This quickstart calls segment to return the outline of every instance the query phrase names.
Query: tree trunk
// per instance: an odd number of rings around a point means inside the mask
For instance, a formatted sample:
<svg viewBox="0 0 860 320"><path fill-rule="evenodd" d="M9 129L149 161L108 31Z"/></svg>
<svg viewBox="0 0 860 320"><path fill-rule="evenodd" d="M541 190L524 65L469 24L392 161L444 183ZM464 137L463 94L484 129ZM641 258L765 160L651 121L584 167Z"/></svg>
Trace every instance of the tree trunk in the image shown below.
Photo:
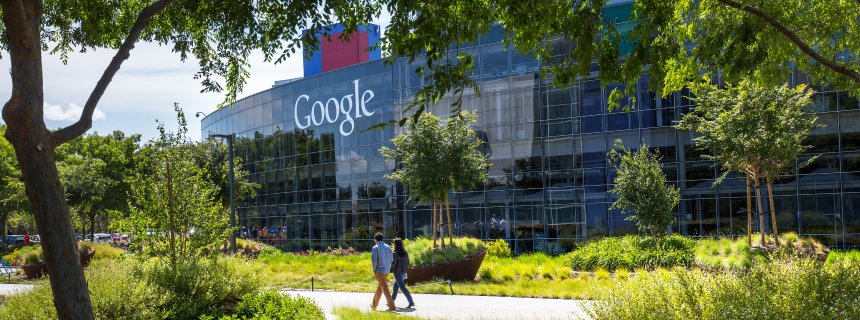
<svg viewBox="0 0 860 320"><path fill-rule="evenodd" d="M11 63L12 93L10 99L3 108L3 118L8 127L6 137L15 149L17 159L21 168L22 177L39 233L52 291L54 303L59 319L93 319L92 306L71 223L70 212L65 199L55 162L55 144L52 133L46 128L43 118L43 73L41 59L40 27L42 15L42 2L37 0L19 1L3 0L2 5L3 22L6 27L6 41Z"/></svg>
<svg viewBox="0 0 860 320"><path fill-rule="evenodd" d="M451 216L450 209L448 192L446 190L445 195L445 205L447 213L448 230L449 236L449 244L453 243L452 237L453 233L452 229Z"/></svg>
<svg viewBox="0 0 860 320"><path fill-rule="evenodd" d="M95 234L94 229L95 231L95 213L92 213L92 211L89 215L90 220L90 224L91 240L92 238L93 242L96 242L96 239L94 235Z"/></svg>
<svg viewBox="0 0 860 320"><path fill-rule="evenodd" d="M172 173L170 160L169 158L166 165L167 169L166 172L168 204L169 228L168 226L169 245L170 255L169 257L171 266L175 274L177 263L175 241L174 207L173 200L174 195L172 188ZM172 152L169 149L168 152Z"/></svg>
<svg viewBox="0 0 860 320"><path fill-rule="evenodd" d="M7 212L0 213L0 229L0 239L0 243L5 244L6 244L7 228L7 223L9 214L8 210Z"/></svg>
<svg viewBox="0 0 860 320"><path fill-rule="evenodd" d="M439 236L442 248L446 248L446 243L444 239L444 229L443 222L444 224L443 210L443 206L442 201L440 198L438 201L437 199L438 205L438 216L437 221L438 223L437 228L439 231Z"/></svg>
<svg viewBox="0 0 860 320"><path fill-rule="evenodd" d="M761 190L760 182L756 179L754 186L755 191L756 195L756 199L759 221L759 225L761 237L760 242L761 240L761 246L763 249L766 245L765 228L763 207L761 198L761 194L760 190Z"/></svg>
<svg viewBox="0 0 860 320"><path fill-rule="evenodd" d="M750 185L751 183L750 179L749 174L746 174L746 192L747 214L747 225L748 245L752 248L752 231L751 233L752 225L752 205Z"/></svg>
<svg viewBox="0 0 860 320"><path fill-rule="evenodd" d="M777 228L777 224L775 207L774 202L772 186L772 179L768 178L767 181L768 196L769 200L771 222L772 226L772 233L774 237L775 245L779 247L780 243L778 237L779 236Z"/></svg>
<svg viewBox="0 0 860 320"><path fill-rule="evenodd" d="M438 228L436 220L436 201L434 198L432 201L432 221L431 225L433 241L433 248L437 248L437 228Z"/></svg>

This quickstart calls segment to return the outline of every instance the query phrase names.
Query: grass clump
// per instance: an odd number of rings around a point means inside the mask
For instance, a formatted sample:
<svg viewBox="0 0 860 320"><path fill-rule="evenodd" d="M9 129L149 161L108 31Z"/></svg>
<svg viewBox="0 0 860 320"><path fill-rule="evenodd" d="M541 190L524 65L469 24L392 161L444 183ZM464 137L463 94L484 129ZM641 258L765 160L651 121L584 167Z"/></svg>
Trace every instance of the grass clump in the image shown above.
<svg viewBox="0 0 860 320"><path fill-rule="evenodd" d="M589 242L567 255L569 264L573 269L590 271L602 268L611 271L622 268L628 269L643 268L653 269L659 267L690 266L693 261L693 251L696 245L695 241L679 235L658 238L629 235L622 237L611 237Z"/></svg>
<svg viewBox="0 0 860 320"><path fill-rule="evenodd" d="M332 313L341 319L360 320L422 320L422 318L394 313L381 312L377 311L363 312L356 308L344 307L336 307Z"/></svg>
<svg viewBox="0 0 860 320"><path fill-rule="evenodd" d="M711 273L695 269L676 269L652 273L638 273L628 281L624 281L612 286L598 302L588 305L590 316L594 319L829 319L857 319L860 315L860 270L855 265L841 264L823 264L811 259L795 258L790 260L778 260L761 264L755 264L748 270Z"/></svg>
<svg viewBox="0 0 860 320"><path fill-rule="evenodd" d="M720 269L745 269L750 267L754 261L750 251L750 247L746 238L733 240L729 238L721 238L719 239L706 239L698 240L698 245L695 251L695 261L696 265L702 268L715 270Z"/></svg>
<svg viewBox="0 0 860 320"><path fill-rule="evenodd" d="M477 239L465 237L454 238L452 243L446 243L445 247L433 248L433 240L425 237L421 237L413 240L408 240L404 241L405 248L409 254L411 266L425 266L444 263L459 260L476 255L487 248L483 241Z"/></svg>
<svg viewBox="0 0 860 320"><path fill-rule="evenodd" d="M830 251L824 245L812 238L803 238L794 233L786 233L780 236L780 247L771 246L764 249L757 247L750 248L747 237L742 237L735 239L725 238L697 240L697 245L694 258L695 264L701 268L712 270L734 270L747 269L756 264L764 263L768 261L782 257L797 258L809 258L824 261ZM767 242L773 243L773 237L767 236ZM760 235L755 234L752 238L760 240Z"/></svg>
<svg viewBox="0 0 860 320"><path fill-rule="evenodd" d="M860 265L860 250L852 250L850 251L831 251L828 256L826 260L826 264L847 263L856 265Z"/></svg>

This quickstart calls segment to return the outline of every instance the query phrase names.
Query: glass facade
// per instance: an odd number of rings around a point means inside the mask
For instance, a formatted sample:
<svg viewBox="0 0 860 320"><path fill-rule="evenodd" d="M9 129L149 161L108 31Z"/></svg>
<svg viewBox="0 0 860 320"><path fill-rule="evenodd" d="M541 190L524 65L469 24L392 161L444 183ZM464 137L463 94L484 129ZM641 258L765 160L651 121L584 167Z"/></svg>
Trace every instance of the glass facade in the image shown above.
<svg viewBox="0 0 860 320"><path fill-rule="evenodd" d="M608 193L615 175L605 156L617 138L633 149L643 142L662 155L667 178L681 189L682 199L671 231L692 236L746 235L745 186L741 176L731 176L719 186L712 186L719 169L693 146L691 134L671 127L692 106L686 91L663 98L648 90L646 74L636 88L638 105L634 112L607 112L606 101L613 85L602 89L594 74L567 88L556 88L537 74L541 62L503 47L504 32L498 26L477 42L456 50L473 52L475 60L474 76L480 87L480 96L468 91L463 94L463 109L477 111L479 116L475 129L492 164L484 188L450 194L455 233L484 239L505 238L517 252L533 251L566 252L577 242L601 236L637 233L634 225L610 207L616 198ZM232 108L222 108L203 119L203 137L216 133L237 134L235 151L261 188L256 196L237 203L242 236L279 244L295 250L341 246L370 247L370 236L379 230L388 236L413 237L430 234L430 208L407 202L405 188L384 178L396 164L383 158L378 150L390 141L400 128L367 129L374 125L401 119L415 92L424 84L414 71L423 61L410 64L403 59L387 66L383 61L373 61L289 82L235 102ZM821 90L809 107L825 126L815 131L808 141L814 147L797 162L820 155L812 164L780 178L773 187L780 231L815 236L834 248L860 247L860 103L845 93ZM443 117L450 113L450 95L428 110ZM796 75L789 84L806 83L804 76ZM559 46L554 53L562 55L564 46Z"/></svg>

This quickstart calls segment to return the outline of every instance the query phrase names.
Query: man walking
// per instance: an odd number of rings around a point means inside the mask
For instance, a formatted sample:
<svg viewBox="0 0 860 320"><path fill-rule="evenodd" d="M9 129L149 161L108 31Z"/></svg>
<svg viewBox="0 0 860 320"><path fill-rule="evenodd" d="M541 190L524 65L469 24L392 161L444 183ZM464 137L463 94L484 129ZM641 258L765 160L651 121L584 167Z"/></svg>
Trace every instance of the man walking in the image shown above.
<svg viewBox="0 0 860 320"><path fill-rule="evenodd" d="M371 253L372 264L374 275L378 284L371 306L374 310L378 305L381 295L384 294L388 307L387 311L392 311L397 310L388 288L387 276L390 272L393 259L393 254L390 246L389 246L383 242L384 237L382 233L376 233L374 236L374 240L375 244L372 248Z"/></svg>

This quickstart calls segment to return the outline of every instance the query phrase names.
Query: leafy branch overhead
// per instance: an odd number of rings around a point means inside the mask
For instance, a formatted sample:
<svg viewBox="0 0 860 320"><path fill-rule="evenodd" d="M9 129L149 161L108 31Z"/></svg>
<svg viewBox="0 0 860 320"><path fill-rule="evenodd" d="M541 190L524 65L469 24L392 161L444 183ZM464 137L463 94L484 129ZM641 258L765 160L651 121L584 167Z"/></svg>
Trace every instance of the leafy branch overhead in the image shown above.
<svg viewBox="0 0 860 320"><path fill-rule="evenodd" d="M471 74L471 52L457 50L462 44L472 43L497 22L508 32L504 43L519 52L536 55L542 62L541 75L553 74L553 84L567 85L597 69L601 83L621 82L624 86L610 93L610 108L635 108L635 90L642 74L647 72L649 89L666 95L678 90L703 76L719 76L732 83L748 78L760 84L779 85L792 76L793 67L811 76L812 81L860 95L860 45L860 1L803 0L719 0L635 1L617 4L604 0L541 1L535 0L494 0L474 1L461 0L437 2L390 1L386 7L393 17L383 42L393 59L403 57L419 66L415 71L427 85L417 92L412 108L418 113L449 91L477 86L468 78ZM460 108L458 97L454 102L455 112ZM623 99L629 99L634 103L622 104Z"/></svg>

